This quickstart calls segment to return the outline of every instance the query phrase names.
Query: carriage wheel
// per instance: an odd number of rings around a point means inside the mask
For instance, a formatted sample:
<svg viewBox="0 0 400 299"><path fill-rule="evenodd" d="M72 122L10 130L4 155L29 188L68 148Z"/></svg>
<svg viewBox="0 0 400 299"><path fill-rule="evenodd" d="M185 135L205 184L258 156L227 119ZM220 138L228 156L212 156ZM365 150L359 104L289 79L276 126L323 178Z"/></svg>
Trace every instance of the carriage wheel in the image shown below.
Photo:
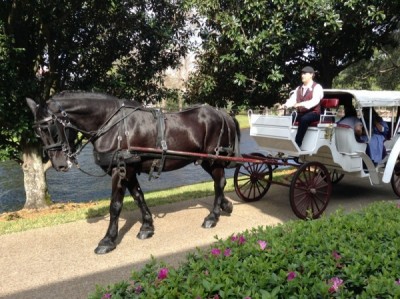
<svg viewBox="0 0 400 299"><path fill-rule="evenodd" d="M290 202L292 209L296 216L302 219L310 218L314 219L320 217L326 208L330 198L332 187L330 175L325 166L318 162L309 162L300 166L300 167L293 176L290 188Z"/></svg>
<svg viewBox="0 0 400 299"><path fill-rule="evenodd" d="M396 162L393 172L391 180L391 185L394 192L399 198L400 196L400 162Z"/></svg>
<svg viewBox="0 0 400 299"><path fill-rule="evenodd" d="M332 184L336 184L340 182L343 179L344 175L343 173L340 173L335 170L333 170L330 174L331 182Z"/></svg>
<svg viewBox="0 0 400 299"><path fill-rule="evenodd" d="M237 166L234 175L234 185L236 193L241 199L247 202L251 202L259 200L265 195L270 187L272 180L272 169L271 165L267 164L260 164L249 162L245 163ZM263 158L265 158L265 156L261 154L257 153L252 153L251 155Z"/></svg>

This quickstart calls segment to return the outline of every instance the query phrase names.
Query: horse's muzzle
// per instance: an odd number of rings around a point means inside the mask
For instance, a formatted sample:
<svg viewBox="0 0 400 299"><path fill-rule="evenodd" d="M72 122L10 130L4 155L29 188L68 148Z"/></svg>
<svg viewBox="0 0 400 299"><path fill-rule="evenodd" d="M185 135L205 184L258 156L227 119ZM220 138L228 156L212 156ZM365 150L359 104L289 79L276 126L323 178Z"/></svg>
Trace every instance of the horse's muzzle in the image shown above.
<svg viewBox="0 0 400 299"><path fill-rule="evenodd" d="M68 160L58 161L54 160L56 159L52 159L52 165L54 169L58 172L67 172L71 168L73 164L68 158Z"/></svg>

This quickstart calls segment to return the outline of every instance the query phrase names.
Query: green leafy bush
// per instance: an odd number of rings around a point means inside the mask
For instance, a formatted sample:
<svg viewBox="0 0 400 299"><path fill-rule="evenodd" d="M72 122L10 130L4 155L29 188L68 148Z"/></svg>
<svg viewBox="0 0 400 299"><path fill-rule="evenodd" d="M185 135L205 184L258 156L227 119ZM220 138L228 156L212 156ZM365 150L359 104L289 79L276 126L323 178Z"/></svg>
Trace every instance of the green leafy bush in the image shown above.
<svg viewBox="0 0 400 299"><path fill-rule="evenodd" d="M187 259L177 270L153 259L139 272L134 272L130 282L123 282L107 287L98 287L96 291L90 298L226 298L400 298L400 206L393 203L382 202L373 204L361 211L348 214L339 211L329 217L311 221L295 221L274 227L259 227L233 236L226 240L219 239L207 250L199 250L188 255Z"/></svg>

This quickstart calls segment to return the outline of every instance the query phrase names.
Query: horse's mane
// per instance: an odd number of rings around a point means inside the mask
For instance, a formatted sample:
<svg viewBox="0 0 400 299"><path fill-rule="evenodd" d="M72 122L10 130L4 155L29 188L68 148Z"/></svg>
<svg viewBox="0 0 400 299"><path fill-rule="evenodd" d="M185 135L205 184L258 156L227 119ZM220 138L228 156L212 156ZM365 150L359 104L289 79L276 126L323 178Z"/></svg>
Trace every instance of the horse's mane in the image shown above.
<svg viewBox="0 0 400 299"><path fill-rule="evenodd" d="M96 99L113 100L117 100L118 98L108 94L97 92L74 91L73 91L63 91L53 96L52 99L56 100L69 99L83 99L81 98L90 99Z"/></svg>
<svg viewBox="0 0 400 299"><path fill-rule="evenodd" d="M143 105L135 100L121 99L105 93L97 92L74 91L63 91L51 97L51 100L77 100L81 99L92 100L106 100L119 101L123 102L126 106L131 107L138 107Z"/></svg>

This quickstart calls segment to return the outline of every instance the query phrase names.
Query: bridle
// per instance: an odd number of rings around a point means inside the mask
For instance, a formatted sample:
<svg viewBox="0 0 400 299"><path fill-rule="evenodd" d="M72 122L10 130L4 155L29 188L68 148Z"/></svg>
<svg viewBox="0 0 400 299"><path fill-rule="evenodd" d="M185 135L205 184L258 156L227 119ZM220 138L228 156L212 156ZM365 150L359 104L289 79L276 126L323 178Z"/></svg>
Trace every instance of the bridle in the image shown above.
<svg viewBox="0 0 400 299"><path fill-rule="evenodd" d="M73 141L70 140L70 131L73 130L77 132L88 133L83 131L72 125L67 114L57 102L60 109L61 114L62 118L57 116L57 115L48 109L47 110L49 116L41 120L34 123L33 127L37 137L41 138L45 144L44 143L43 149L45 152L52 151L62 151L68 158L68 159L76 164L78 154L81 152L82 148L83 135L79 136L75 143L75 137ZM61 126L57 124L61 124Z"/></svg>
<svg viewBox="0 0 400 299"><path fill-rule="evenodd" d="M92 142L106 133L113 127L118 124L129 116L134 112L141 109L141 107L133 107L127 106L123 103L114 111L97 131L86 131L75 126L71 122L67 112L66 112L58 101L52 100L58 107L61 117L47 108L48 117L34 123L33 127L37 137L47 141L43 149L45 151L62 151L68 159L68 161L73 163L82 171L79 166L77 161L77 157L88 143ZM122 108L129 108L133 110L129 113L123 113L122 117L112 122L110 121ZM68 133L71 129L77 133L82 133L75 142L76 136L73 141L71 141ZM85 137L90 136L84 143L83 141ZM120 150L119 146L114 155Z"/></svg>

